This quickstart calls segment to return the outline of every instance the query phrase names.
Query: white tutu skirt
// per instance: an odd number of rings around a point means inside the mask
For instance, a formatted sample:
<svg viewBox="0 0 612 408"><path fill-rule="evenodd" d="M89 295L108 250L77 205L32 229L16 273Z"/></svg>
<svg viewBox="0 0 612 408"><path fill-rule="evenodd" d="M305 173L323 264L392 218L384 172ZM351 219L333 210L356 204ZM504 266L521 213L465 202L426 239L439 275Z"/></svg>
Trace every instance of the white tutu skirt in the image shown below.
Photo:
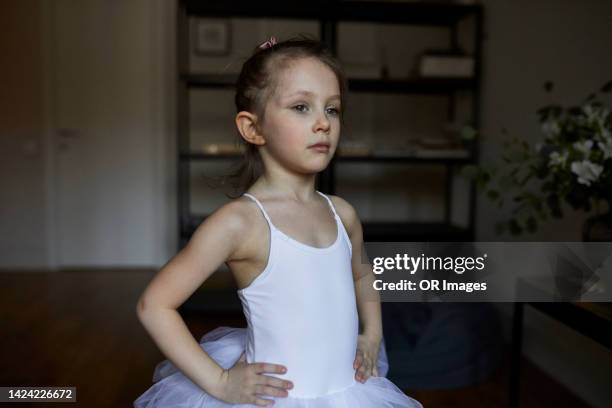
<svg viewBox="0 0 612 408"><path fill-rule="evenodd" d="M389 369L384 345L382 342L378 361L379 377L370 376L365 383L356 382L346 389L314 398L282 397L263 396L262 398L275 400L274 407L281 408L396 408L404 407L423 408L420 403L404 394L401 390L385 377ZM225 408L236 407L251 408L254 404L231 404L215 398L196 385L176 368L169 360L164 360L156 366L153 377L154 384L134 402L134 408ZM231 368L238 360L246 347L246 328L219 327L205 334L199 342L204 351L224 369Z"/></svg>

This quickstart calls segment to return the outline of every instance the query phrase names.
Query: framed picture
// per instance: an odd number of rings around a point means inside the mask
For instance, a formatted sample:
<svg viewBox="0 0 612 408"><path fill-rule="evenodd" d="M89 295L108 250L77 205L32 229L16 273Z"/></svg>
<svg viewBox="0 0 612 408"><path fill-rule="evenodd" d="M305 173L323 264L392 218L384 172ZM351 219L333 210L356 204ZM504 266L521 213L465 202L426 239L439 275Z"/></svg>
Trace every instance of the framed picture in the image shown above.
<svg viewBox="0 0 612 408"><path fill-rule="evenodd" d="M231 32L231 24L230 20L224 19L217 19L197 18L195 20L193 34L194 53L198 55L207 56L221 56L230 54Z"/></svg>

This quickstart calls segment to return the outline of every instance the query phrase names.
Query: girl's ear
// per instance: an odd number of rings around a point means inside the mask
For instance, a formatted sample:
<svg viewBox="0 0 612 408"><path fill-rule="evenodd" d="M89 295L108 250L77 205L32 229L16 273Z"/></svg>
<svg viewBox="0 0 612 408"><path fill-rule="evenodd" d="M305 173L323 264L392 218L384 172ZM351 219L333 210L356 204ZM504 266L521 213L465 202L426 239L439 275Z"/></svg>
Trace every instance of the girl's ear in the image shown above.
<svg viewBox="0 0 612 408"><path fill-rule="evenodd" d="M240 111L236 116L236 125L242 137L249 143L257 145L265 145L265 140L262 134L261 134L257 125L257 116L249 112L245 111Z"/></svg>

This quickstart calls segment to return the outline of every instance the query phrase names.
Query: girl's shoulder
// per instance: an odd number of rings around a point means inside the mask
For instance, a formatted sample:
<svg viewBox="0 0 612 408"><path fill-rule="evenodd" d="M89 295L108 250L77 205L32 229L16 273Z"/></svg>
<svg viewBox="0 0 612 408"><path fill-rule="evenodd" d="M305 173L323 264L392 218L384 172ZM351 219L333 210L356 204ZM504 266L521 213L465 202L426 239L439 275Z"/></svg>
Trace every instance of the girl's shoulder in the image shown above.
<svg viewBox="0 0 612 408"><path fill-rule="evenodd" d="M331 200L349 235L352 235L354 231L361 228L361 224L359 219L358 214L354 207L346 200L339 196L335 195L326 194Z"/></svg>
<svg viewBox="0 0 612 408"><path fill-rule="evenodd" d="M204 279L215 271L222 263L237 259L245 259L252 258L257 255L255 243L258 238L255 234L265 227L265 220L262 228L253 215L257 209L253 209L242 199L235 199L215 209L197 227L190 238L188 244L181 251L181 257L182 261L193 275L194 279Z"/></svg>
<svg viewBox="0 0 612 408"><path fill-rule="evenodd" d="M224 229L228 233L233 236L245 238L253 229L253 221L259 211L255 206L251 205L251 199L242 196L231 200L213 211L206 219L204 223L213 223Z"/></svg>

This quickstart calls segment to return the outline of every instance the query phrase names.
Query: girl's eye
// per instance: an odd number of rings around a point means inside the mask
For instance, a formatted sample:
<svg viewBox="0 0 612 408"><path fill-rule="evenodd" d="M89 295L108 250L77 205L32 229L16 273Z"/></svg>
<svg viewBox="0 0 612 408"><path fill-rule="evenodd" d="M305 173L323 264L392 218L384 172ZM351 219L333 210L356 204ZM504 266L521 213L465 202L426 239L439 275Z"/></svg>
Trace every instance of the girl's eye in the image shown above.
<svg viewBox="0 0 612 408"><path fill-rule="evenodd" d="M294 110L295 109L299 112L303 112L305 111L300 108L304 108L307 106L303 104L298 105L294 106ZM330 108L329 111L331 111L334 116L335 114L335 116L339 115L339 110L335 108Z"/></svg>

